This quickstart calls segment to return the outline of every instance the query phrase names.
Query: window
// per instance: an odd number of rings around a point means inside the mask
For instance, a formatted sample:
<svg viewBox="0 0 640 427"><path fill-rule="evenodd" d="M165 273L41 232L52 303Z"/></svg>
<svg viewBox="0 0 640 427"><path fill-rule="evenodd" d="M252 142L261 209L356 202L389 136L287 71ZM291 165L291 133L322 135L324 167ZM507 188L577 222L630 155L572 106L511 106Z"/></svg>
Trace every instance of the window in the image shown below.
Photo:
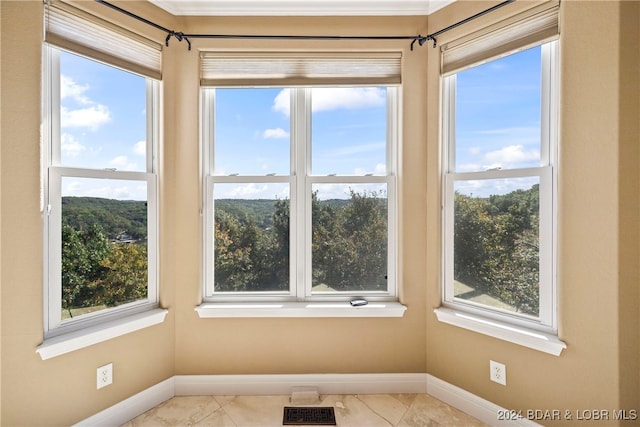
<svg viewBox="0 0 640 427"><path fill-rule="evenodd" d="M394 85L357 85L253 86L249 80L243 86L202 87L202 98L205 220L205 284L204 297L207 302L288 301L346 301L358 297L373 301L392 301L396 299L396 169L398 88Z"/></svg>
<svg viewBox="0 0 640 427"><path fill-rule="evenodd" d="M444 275L443 306L454 310L554 334L556 330L555 257L555 202L558 62L557 57L557 41L544 37L542 41L515 46L510 44L497 53L488 48L487 58L472 48L473 42L459 48L464 52L445 52L443 58L445 73L443 78L444 160L443 176L444 218ZM497 47L499 39L511 44L517 31L512 27L505 31L478 37L480 46ZM539 22L555 22L556 13L547 11Z"/></svg>
<svg viewBox="0 0 640 427"><path fill-rule="evenodd" d="M113 26L101 25L99 20L67 5L55 3L47 6L47 42L44 47L43 110L43 195L45 218L45 337L63 334L157 307L157 154L159 127L159 82L148 75L160 76L157 71L139 74L144 68L131 66L116 55L94 50L90 40L95 34L84 31L89 26L95 26L97 34L113 33ZM125 50L129 39L123 31L116 36L116 51ZM115 47L103 41L96 45L106 50Z"/></svg>

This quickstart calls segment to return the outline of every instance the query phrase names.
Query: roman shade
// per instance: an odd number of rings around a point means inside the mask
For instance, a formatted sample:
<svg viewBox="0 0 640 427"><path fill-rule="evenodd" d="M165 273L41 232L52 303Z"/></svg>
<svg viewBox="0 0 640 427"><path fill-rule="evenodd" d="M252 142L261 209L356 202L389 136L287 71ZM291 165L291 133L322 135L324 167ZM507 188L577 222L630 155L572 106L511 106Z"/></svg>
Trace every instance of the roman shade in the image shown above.
<svg viewBox="0 0 640 427"><path fill-rule="evenodd" d="M162 45L126 29L58 0L49 0L45 5L45 41L50 44L144 76L160 80L162 76L161 62L162 54Z"/></svg>
<svg viewBox="0 0 640 427"><path fill-rule="evenodd" d="M201 52L200 75L202 86L258 86L263 85L268 86L347 85L397 85L401 83L401 63L402 57L400 52Z"/></svg>
<svg viewBox="0 0 640 427"><path fill-rule="evenodd" d="M460 71L464 69L518 50L522 50L558 37L559 31L558 15L559 9L559 1L550 1L478 31L471 33L445 44L441 48L442 55L441 70L443 75L449 75Z"/></svg>

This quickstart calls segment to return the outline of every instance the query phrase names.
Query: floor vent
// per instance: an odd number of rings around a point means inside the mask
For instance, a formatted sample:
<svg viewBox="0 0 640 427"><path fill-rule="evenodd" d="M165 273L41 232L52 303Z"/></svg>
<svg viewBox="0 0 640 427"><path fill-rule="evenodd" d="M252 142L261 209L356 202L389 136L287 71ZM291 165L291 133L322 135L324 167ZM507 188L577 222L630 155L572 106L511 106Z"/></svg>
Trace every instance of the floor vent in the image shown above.
<svg viewBox="0 0 640 427"><path fill-rule="evenodd" d="M335 415L333 407L284 407L283 425L336 425Z"/></svg>

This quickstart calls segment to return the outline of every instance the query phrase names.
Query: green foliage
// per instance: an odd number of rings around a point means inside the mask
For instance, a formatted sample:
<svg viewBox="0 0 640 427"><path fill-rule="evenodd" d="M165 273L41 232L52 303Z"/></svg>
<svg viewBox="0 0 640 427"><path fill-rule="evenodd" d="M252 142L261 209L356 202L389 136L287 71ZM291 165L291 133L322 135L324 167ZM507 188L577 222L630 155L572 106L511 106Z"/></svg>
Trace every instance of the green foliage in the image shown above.
<svg viewBox="0 0 640 427"><path fill-rule="evenodd" d="M143 245L131 244L112 244L106 258L101 262L101 266L104 271L102 278L94 284L96 288L96 302L110 307L146 298L147 294L148 272L147 263L147 247Z"/></svg>
<svg viewBox="0 0 640 427"><path fill-rule="evenodd" d="M350 199L319 201L315 193L312 198L312 253L313 261L312 278L313 286L324 284L336 290L386 290L387 248L387 200L380 194L359 194L352 191ZM288 290L290 263L289 215L290 207L289 200L216 200L214 232L215 243L214 262L214 287L217 292L267 291Z"/></svg>
<svg viewBox="0 0 640 427"><path fill-rule="evenodd" d="M144 298L147 296L148 266L146 240L147 236L146 221L146 202L122 201L105 199L65 197L63 202L61 274L62 284L62 309L67 311L72 318L74 309L103 306L111 307ZM123 231L131 235L133 243L121 243L114 240Z"/></svg>
<svg viewBox="0 0 640 427"><path fill-rule="evenodd" d="M89 306L95 295L90 284L100 278L102 270L100 265L109 252L109 244L101 227L94 224L82 230L75 230L67 225L63 225L62 230L62 310L68 310L70 315L73 308Z"/></svg>
<svg viewBox="0 0 640 427"><path fill-rule="evenodd" d="M338 207L334 205L319 202L315 194L313 196L313 230L312 251L313 267L312 271L313 281L312 286L324 284L337 291L386 290L387 260L387 200L378 193L361 194L351 191L351 197L348 204Z"/></svg>
<svg viewBox="0 0 640 427"><path fill-rule="evenodd" d="M505 195L496 195L486 198L472 197L455 193L454 241L454 279L492 296L526 314L537 315L539 308L539 185L534 185L530 190L518 190Z"/></svg>

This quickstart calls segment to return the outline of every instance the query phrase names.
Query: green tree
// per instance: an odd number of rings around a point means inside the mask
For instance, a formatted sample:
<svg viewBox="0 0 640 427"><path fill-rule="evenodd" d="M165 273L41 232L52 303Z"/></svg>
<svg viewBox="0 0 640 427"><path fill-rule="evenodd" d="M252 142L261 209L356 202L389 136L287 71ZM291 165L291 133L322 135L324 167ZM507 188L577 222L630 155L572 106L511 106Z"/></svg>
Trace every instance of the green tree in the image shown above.
<svg viewBox="0 0 640 427"><path fill-rule="evenodd" d="M86 307L94 305L96 296L91 284L99 279L102 272L101 263L109 253L109 243L102 228L96 223L82 230L76 230L70 226L62 225L62 254L61 258L62 292L62 309L68 311L70 316L73 317L71 310L75 308Z"/></svg>
<svg viewBox="0 0 640 427"><path fill-rule="evenodd" d="M96 302L110 307L147 298L148 269L147 246L138 244L111 244L110 251L100 264L103 271L103 276L91 285L95 288Z"/></svg>
<svg viewBox="0 0 640 427"><path fill-rule="evenodd" d="M487 198L467 196L456 192L454 210L454 279L496 298L514 307L518 311L537 316L539 304L539 237L538 231L539 213L539 187L535 184L531 189L514 191L504 195L493 195Z"/></svg>
<svg viewBox="0 0 640 427"><path fill-rule="evenodd" d="M325 284L338 291L370 290L386 290L387 264L387 206L386 197L379 193L371 192L358 193L351 190L349 202L337 209L314 198L316 205L313 209L314 214L312 251L313 255L313 285Z"/></svg>

